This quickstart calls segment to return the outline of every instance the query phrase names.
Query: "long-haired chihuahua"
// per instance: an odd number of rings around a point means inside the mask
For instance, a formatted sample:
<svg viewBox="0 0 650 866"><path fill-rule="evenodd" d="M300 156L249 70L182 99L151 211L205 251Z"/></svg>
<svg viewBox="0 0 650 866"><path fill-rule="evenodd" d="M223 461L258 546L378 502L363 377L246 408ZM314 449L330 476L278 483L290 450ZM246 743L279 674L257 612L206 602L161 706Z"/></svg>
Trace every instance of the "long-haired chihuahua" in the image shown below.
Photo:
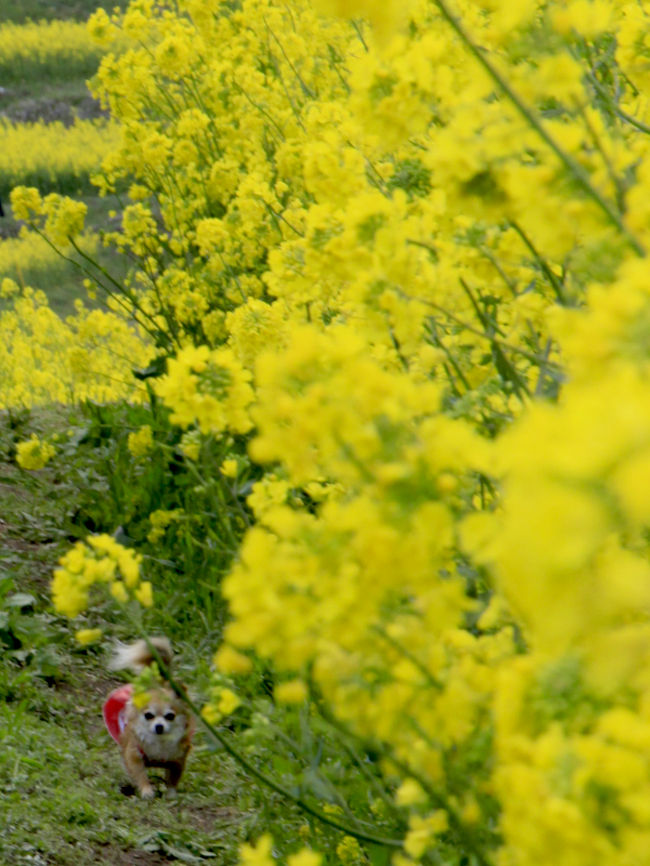
<svg viewBox="0 0 650 866"><path fill-rule="evenodd" d="M146 770L151 767L164 769L168 794L174 794L183 772L187 756L190 750L193 731L193 718L171 687L161 681L143 692L136 692L133 685L129 683L111 692L103 706L104 721L109 732L120 748L125 769L142 798L152 798L155 792ZM119 647L110 666L111 670L128 669L138 672L153 664L157 659L146 641L140 640L133 644ZM170 666L173 654L170 643L164 636L149 640L166 668Z"/></svg>

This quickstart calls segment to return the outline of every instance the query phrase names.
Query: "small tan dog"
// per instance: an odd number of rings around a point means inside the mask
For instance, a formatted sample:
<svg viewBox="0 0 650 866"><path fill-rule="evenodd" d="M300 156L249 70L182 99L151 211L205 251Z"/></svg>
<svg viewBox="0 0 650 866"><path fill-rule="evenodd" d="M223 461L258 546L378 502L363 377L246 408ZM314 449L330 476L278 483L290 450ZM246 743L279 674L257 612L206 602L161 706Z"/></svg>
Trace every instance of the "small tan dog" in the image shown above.
<svg viewBox="0 0 650 866"><path fill-rule="evenodd" d="M120 747L125 768L131 780L143 798L152 798L155 792L147 774L147 767L164 768L168 793L175 794L190 749L193 730L193 719L172 689L161 683L143 693L135 694L133 685L129 683L111 692L103 706L103 715L108 731ZM155 658L145 640L119 647L110 666L112 670L125 669L141 671L154 663ZM167 668L171 665L173 653L169 640L161 637L150 641Z"/></svg>

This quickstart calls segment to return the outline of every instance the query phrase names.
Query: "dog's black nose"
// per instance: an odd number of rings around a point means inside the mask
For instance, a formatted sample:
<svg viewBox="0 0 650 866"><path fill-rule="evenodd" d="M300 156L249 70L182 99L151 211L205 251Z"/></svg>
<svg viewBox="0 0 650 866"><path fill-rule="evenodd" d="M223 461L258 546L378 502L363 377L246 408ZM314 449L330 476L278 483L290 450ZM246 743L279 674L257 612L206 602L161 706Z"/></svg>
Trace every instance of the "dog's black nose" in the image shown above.
<svg viewBox="0 0 650 866"><path fill-rule="evenodd" d="M163 734L164 732L164 725L161 723L157 723L154 728L155 733L158 734Z"/></svg>

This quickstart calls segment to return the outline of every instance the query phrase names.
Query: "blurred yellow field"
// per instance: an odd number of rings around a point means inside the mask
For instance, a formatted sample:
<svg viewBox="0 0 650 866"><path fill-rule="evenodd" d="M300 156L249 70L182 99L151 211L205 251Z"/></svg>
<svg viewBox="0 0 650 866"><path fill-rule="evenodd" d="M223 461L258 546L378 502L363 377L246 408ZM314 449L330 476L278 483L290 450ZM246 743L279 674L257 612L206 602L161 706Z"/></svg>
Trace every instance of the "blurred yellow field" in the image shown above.
<svg viewBox="0 0 650 866"><path fill-rule="evenodd" d="M0 80L5 87L7 83L35 77L48 77L69 78L76 75L92 75L96 69L102 56L110 48L116 48L116 44L100 47L89 38L85 23L73 21L28 22L23 24L4 23L0 21Z"/></svg>
<svg viewBox="0 0 650 866"><path fill-rule="evenodd" d="M0 244L0 278L9 277L19 282L23 282L22 275L27 268L31 272L42 270L57 269L64 261L58 251L44 238L34 233L26 232L20 237L4 239ZM87 235L80 239L80 245L88 255L97 253L98 243L97 235Z"/></svg>
<svg viewBox="0 0 650 866"><path fill-rule="evenodd" d="M113 121L77 121L69 128L59 122L51 123L16 124L0 120L0 192L5 198L13 185L24 184L38 187L43 191L54 190L59 192L80 193L92 189L89 178L100 169L102 159L115 147L119 139L119 125Z"/></svg>
<svg viewBox="0 0 650 866"><path fill-rule="evenodd" d="M0 286L10 306L0 312L0 409L19 409L47 403L76 403L88 399L103 402L127 396L134 400L142 390L132 376L133 365L145 365L151 352L125 322L110 313L78 309L76 315L65 322L49 308L45 294L28 289L20 291L5 278Z"/></svg>

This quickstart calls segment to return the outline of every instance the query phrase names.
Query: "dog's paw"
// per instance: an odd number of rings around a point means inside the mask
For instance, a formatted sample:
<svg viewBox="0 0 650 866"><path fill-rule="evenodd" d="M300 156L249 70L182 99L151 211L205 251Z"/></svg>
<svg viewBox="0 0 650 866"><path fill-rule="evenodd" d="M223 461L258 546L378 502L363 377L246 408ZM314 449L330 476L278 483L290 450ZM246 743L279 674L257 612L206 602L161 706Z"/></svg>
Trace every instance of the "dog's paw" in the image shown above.
<svg viewBox="0 0 650 866"><path fill-rule="evenodd" d="M176 788L174 787L168 787L166 790L166 795L167 799L176 799L178 796L178 792Z"/></svg>
<svg viewBox="0 0 650 866"><path fill-rule="evenodd" d="M148 800L154 798L155 794L154 788L150 785L140 788L140 796L144 799Z"/></svg>

